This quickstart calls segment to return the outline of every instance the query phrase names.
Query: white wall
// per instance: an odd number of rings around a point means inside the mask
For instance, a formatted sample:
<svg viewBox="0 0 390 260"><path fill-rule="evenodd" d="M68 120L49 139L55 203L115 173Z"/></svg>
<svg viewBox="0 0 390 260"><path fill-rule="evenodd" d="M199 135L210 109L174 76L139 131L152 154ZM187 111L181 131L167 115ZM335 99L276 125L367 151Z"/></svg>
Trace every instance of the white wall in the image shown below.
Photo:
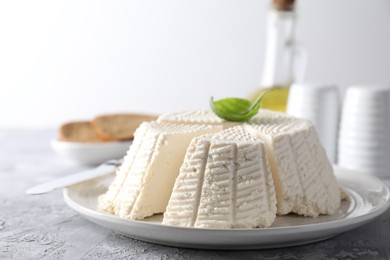
<svg viewBox="0 0 390 260"><path fill-rule="evenodd" d="M195 0L83 1L78 0L50 1L14 1L0 1L0 127L30 127L55 126L66 120L88 118L99 113L121 111L135 111L159 113L207 106L209 97L245 96L257 86L261 76L264 55L265 15L268 0ZM311 81L335 82L344 85L369 83L390 84L390 0L298 0L299 23L296 36L307 46L310 56L307 78Z"/></svg>

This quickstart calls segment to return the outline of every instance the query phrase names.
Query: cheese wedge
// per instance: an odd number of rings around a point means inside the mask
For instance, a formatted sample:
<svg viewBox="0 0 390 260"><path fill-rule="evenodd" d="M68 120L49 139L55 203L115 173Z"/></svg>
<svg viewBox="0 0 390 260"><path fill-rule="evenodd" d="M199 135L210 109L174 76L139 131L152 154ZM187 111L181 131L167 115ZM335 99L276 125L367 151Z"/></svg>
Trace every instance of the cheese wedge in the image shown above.
<svg viewBox="0 0 390 260"><path fill-rule="evenodd" d="M202 136L194 139L189 146L184 162L177 179L163 220L164 224L189 227L212 228L242 228L269 227L273 222L276 215L276 201L271 172L269 167L264 143L250 134L243 127L239 126L215 134Z"/></svg>
<svg viewBox="0 0 390 260"><path fill-rule="evenodd" d="M330 163L323 148L320 143L314 127L309 121L275 114L264 116L260 114L252 121L252 125L247 125L246 129L263 140L266 144L267 152L269 158L275 186L277 201L277 213L283 215L291 212L306 216L315 217L321 214L333 214L340 207L340 191Z"/></svg>
<svg viewBox="0 0 390 260"><path fill-rule="evenodd" d="M99 197L99 209L113 213L122 218L129 219L142 219L153 214L164 212L169 200L175 180L178 174L183 161L186 150L192 138L204 134L217 132L222 130L221 126L203 125L182 125L167 123L161 123L154 122L150 123L144 123L136 130L134 142L125 158L124 162L117 172L117 176L106 193Z"/></svg>

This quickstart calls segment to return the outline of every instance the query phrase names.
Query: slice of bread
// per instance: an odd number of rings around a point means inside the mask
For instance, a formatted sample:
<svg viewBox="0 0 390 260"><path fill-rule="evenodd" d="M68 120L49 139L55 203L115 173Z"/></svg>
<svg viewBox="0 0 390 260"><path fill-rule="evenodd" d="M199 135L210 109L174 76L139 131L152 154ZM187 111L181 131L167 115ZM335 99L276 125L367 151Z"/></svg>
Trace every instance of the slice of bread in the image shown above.
<svg viewBox="0 0 390 260"><path fill-rule="evenodd" d="M79 121L75 122L71 122L61 125L58 139L61 141L78 142L101 142L105 140L101 138L100 138L94 130L90 121Z"/></svg>
<svg viewBox="0 0 390 260"><path fill-rule="evenodd" d="M153 121L157 119L157 116L137 114L114 114L110 115L102 115L95 118L92 122L94 129L100 138L107 140L113 141L118 140L132 140L134 137L134 133L141 123L147 121Z"/></svg>

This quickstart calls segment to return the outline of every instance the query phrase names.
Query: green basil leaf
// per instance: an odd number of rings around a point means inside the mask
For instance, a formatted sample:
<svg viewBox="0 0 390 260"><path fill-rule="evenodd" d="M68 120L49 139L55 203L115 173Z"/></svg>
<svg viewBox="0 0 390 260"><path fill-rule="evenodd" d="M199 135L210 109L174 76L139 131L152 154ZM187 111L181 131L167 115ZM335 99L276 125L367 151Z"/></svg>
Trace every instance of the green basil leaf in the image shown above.
<svg viewBox="0 0 390 260"><path fill-rule="evenodd" d="M247 121L257 114L259 110L261 102L263 98L271 89L264 89L253 103L246 99L238 98L227 98L216 101L215 102L212 96L210 100L210 105L213 112L219 117L228 121L232 121L239 122Z"/></svg>

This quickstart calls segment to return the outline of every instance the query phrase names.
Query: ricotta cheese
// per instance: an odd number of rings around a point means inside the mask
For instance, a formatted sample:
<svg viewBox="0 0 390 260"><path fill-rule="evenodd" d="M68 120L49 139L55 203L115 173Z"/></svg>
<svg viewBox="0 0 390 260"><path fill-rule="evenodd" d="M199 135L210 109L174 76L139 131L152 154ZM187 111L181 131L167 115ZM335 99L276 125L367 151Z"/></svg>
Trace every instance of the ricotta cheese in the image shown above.
<svg viewBox="0 0 390 260"><path fill-rule="evenodd" d="M164 213L163 223L168 225L207 228L243 228L268 227L273 223L276 214L283 215L293 212L305 216L315 217L321 214L333 214L339 208L342 195L333 172L332 167L319 141L314 127L309 121L289 116L283 113L260 109L258 114L247 123L226 122L207 109L161 115L156 122L144 123L137 129L133 143L107 192L99 197L99 208L125 219L142 219L157 213Z"/></svg>
<svg viewBox="0 0 390 260"><path fill-rule="evenodd" d="M164 212L171 194L173 186L181 165L188 146L193 137L209 133L217 132L222 130L221 126L203 125L189 125L151 122L153 123L143 123L135 133L134 143L131 147L122 165L117 172L117 176L106 193L99 197L99 209L113 213L122 218L129 219L142 219L153 214Z"/></svg>
<svg viewBox="0 0 390 260"><path fill-rule="evenodd" d="M265 149L264 143L240 126L214 134L194 138L189 147L171 196L164 218L163 223L169 225L206 228L243 228L268 227L273 223L276 213L276 201L274 187Z"/></svg>

